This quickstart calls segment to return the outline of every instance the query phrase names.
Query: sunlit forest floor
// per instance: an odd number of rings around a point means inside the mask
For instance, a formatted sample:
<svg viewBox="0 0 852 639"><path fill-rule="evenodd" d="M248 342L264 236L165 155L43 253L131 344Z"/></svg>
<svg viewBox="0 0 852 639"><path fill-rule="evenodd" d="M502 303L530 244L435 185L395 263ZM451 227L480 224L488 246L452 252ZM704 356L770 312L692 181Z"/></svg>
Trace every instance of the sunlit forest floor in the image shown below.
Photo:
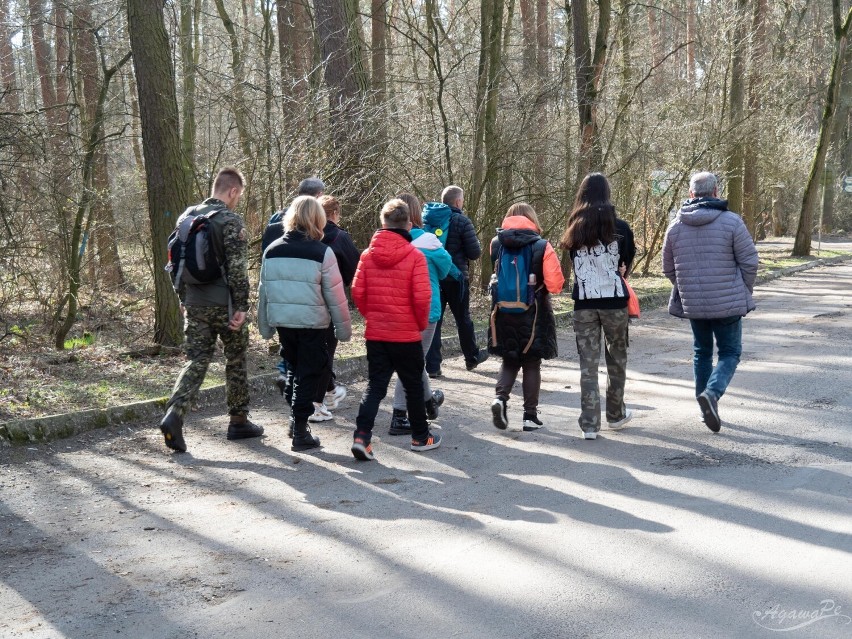
<svg viewBox="0 0 852 639"><path fill-rule="evenodd" d="M104 407L167 396L184 361L181 349L154 349L151 343L153 317L150 309L117 301L115 305L85 306L81 309L80 319L72 332L73 346L63 351L54 350L49 332L40 321L21 312L17 316L6 309L5 315L13 320L12 326L26 327L0 341L0 421L57 414L79 410ZM843 253L825 246L811 258L791 258L788 243L767 242L759 245L761 274L822 258L834 257ZM273 373L278 358L276 342L264 340L252 327L248 357L249 375ZM640 298L653 298L662 303L671 286L658 270L646 276L633 275L630 281ZM353 340L338 347L338 357L350 357L364 354L363 319L353 310ZM472 295L471 310L475 323L480 326L486 325L490 306L489 298L477 291ZM209 370L204 387L223 384L225 364L220 351ZM570 311L573 305L568 291L553 297L554 311ZM455 334L451 318L444 335Z"/></svg>

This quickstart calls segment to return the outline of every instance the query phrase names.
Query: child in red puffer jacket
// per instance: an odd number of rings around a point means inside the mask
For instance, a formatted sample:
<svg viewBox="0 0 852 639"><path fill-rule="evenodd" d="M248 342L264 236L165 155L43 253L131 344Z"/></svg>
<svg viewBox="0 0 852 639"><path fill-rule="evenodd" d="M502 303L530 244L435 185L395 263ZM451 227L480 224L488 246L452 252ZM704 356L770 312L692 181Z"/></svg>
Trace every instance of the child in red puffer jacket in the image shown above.
<svg viewBox="0 0 852 639"><path fill-rule="evenodd" d="M431 296L431 289L426 257L411 244L412 237L409 232L412 227L410 213L404 201L395 198L385 204L381 212L382 228L375 233L367 250L362 254L351 288L353 301L366 320L365 332L368 366L368 385L360 405L352 449L355 459L374 460L371 442L372 431L380 403L385 396L392 374L396 372L405 389L408 414L412 429L411 451L425 451L437 448L442 440L439 435L430 433L426 416L422 380L424 360L421 344L421 333L428 324Z"/></svg>

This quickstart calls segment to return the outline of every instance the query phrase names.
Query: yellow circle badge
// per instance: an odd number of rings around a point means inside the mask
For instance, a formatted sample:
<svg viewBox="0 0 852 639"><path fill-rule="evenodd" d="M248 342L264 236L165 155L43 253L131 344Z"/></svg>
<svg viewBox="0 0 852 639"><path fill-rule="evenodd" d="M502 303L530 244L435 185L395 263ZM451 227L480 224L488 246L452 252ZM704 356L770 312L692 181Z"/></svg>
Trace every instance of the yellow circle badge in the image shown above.
<svg viewBox="0 0 852 639"><path fill-rule="evenodd" d="M435 230L435 235L439 237L442 235L443 235L443 230L439 228Z"/></svg>

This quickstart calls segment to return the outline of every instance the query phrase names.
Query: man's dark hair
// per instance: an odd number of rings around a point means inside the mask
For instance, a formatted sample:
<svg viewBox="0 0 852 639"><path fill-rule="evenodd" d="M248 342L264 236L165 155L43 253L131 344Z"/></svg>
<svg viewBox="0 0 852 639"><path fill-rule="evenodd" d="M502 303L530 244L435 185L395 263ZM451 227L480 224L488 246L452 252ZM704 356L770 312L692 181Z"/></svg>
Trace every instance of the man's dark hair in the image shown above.
<svg viewBox="0 0 852 639"><path fill-rule="evenodd" d="M241 171L235 167L229 166L223 168L218 172L213 184L213 193L223 193L235 188L245 188L245 179Z"/></svg>
<svg viewBox="0 0 852 639"><path fill-rule="evenodd" d="M323 181L316 177L310 177L301 181L297 190L299 195L308 195L316 198L323 194L326 188Z"/></svg>

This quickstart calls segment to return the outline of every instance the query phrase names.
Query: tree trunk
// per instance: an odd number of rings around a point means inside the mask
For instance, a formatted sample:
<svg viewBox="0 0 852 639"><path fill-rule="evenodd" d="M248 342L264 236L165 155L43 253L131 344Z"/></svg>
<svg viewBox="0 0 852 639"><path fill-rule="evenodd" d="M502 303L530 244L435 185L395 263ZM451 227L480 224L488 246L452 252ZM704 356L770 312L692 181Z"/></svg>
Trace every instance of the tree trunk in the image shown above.
<svg viewBox="0 0 852 639"><path fill-rule="evenodd" d="M522 29L522 69L525 78L531 78L536 67L537 53L536 20L536 0L520 0L520 13Z"/></svg>
<svg viewBox="0 0 852 639"><path fill-rule="evenodd" d="M56 96L57 104L66 104L69 100L68 67L69 63L69 45L67 15L67 9L63 0L54 2L54 12L53 21L55 32L55 76Z"/></svg>
<svg viewBox="0 0 852 639"><path fill-rule="evenodd" d="M97 144L92 169L92 183L84 188L92 188L94 192L92 207L93 225L89 239L91 271L95 274L93 281L99 281L110 287L115 287L124 283L124 276L118 253L114 214L109 194L108 156L103 144ZM81 2L73 8L75 49L78 71L82 78L84 105L83 130L90 130L96 126L97 111L100 88L100 67L98 59L91 8L87 2Z"/></svg>
<svg viewBox="0 0 852 639"><path fill-rule="evenodd" d="M842 177L848 169L848 165L842 163L843 157L844 139L847 135L850 113L852 109L852 47L847 43L843 60L837 104L837 111L833 119L829 150L826 157L823 180L823 194L821 227L823 231L831 231L835 227L834 214L836 197L839 192L838 185L838 168Z"/></svg>
<svg viewBox="0 0 852 639"><path fill-rule="evenodd" d="M322 57L324 61L325 81L331 91L330 104L333 113L341 114L344 106L358 95L358 89L348 44L346 15L344 7L344 0L315 0L316 22Z"/></svg>
<svg viewBox="0 0 852 639"><path fill-rule="evenodd" d="M367 65L365 51L366 47L361 18L359 14L359 0L343 0L348 38L349 55L352 63L354 79L360 93L365 96L370 89L370 73Z"/></svg>
<svg viewBox="0 0 852 639"><path fill-rule="evenodd" d="M747 127L748 132L744 152L743 177L743 205L742 212L743 218L753 238L758 239L757 221L759 217L758 212L758 150L761 146L760 123L761 96L763 89L763 69L767 50L766 35L766 18L768 11L768 0L756 0L753 17L752 30L751 74L749 82L748 108L749 112Z"/></svg>
<svg viewBox="0 0 852 639"><path fill-rule="evenodd" d="M154 339L157 344L172 346L180 344L183 340L178 298L175 294L168 274L164 269L167 261L166 241L183 209L191 202L187 167L182 157L174 77L168 36L165 28L162 3L158 0L128 0L127 5L130 39L137 82L147 183L149 216L151 229L155 293L155 316Z"/></svg>
<svg viewBox="0 0 852 639"><path fill-rule="evenodd" d="M733 27L733 38L731 53L728 126L726 132L730 145L726 165L727 197L729 210L742 212L743 197L744 127L743 120L745 92L745 49L746 45L745 16L746 0L737 0L736 22Z"/></svg>
<svg viewBox="0 0 852 639"><path fill-rule="evenodd" d="M687 79L690 89L691 90L695 88L696 76L696 65L695 54L697 34L696 21L696 0L687 0L687 37L687 45L686 49L687 59L686 63ZM767 0L758 0L758 2L764 2Z"/></svg>
<svg viewBox="0 0 852 639"><path fill-rule="evenodd" d="M656 11L651 5L647 5L647 15L648 31L651 43L652 65L655 68L659 66L663 59L663 50L659 26L657 22Z"/></svg>
<svg viewBox="0 0 852 639"><path fill-rule="evenodd" d="M386 0L371 0L371 39L372 87L377 104L384 104L386 89L386 25L387 21Z"/></svg>
<svg viewBox="0 0 852 639"><path fill-rule="evenodd" d="M245 160L253 159L253 141L249 128L247 107L244 92L244 65L243 54L234 24L224 4L224 0L214 0L218 14L229 37L231 58L230 64L233 77L232 88L225 94L230 96L230 101L239 138L241 151ZM248 210L247 215L251 214L252 210Z"/></svg>
<svg viewBox="0 0 852 639"><path fill-rule="evenodd" d="M537 50L536 63L539 82L545 83L550 76L550 58L551 40L550 17L550 3L546 0L537 0L536 30L537 42Z"/></svg>
<svg viewBox="0 0 852 639"><path fill-rule="evenodd" d="M851 7L841 25L840 20L839 0L833 0L835 41L834 54L822 117L817 146L815 150L810 172L803 197L796 237L792 254L796 256L809 256L812 236L813 215L819 195L822 170L825 164L838 90L850 25L852 21L852 9Z"/></svg>
<svg viewBox="0 0 852 639"><path fill-rule="evenodd" d="M602 151L597 120L598 99L603 68L605 61L610 22L610 0L600 0L598 4L599 10L594 52L590 46L589 20L587 0L574 0L571 5L574 40L576 84L580 133L577 173L578 182L589 172L601 170Z"/></svg>
<svg viewBox="0 0 852 639"><path fill-rule="evenodd" d="M196 135L196 78L199 55L197 43L199 30L199 22L201 7L201 0L180 0L180 38L182 85L182 153L189 173L195 184L196 166L195 157Z"/></svg>
<svg viewBox="0 0 852 639"><path fill-rule="evenodd" d="M476 110L473 138L471 169L471 182L466 195L466 205L469 215L476 215L483 198L488 178L488 161L486 149L486 131L488 127L488 110L489 100L492 96L491 86L492 72L490 65L492 57L492 49L500 46L499 30L503 25L493 25L494 14L498 13L502 16L502 0L482 0L480 7L480 35L479 60L477 73Z"/></svg>
<svg viewBox="0 0 852 639"><path fill-rule="evenodd" d="M11 41L12 36L9 26L8 0L0 0L0 99L8 111L16 112L20 107L20 100L17 82L14 56Z"/></svg>

